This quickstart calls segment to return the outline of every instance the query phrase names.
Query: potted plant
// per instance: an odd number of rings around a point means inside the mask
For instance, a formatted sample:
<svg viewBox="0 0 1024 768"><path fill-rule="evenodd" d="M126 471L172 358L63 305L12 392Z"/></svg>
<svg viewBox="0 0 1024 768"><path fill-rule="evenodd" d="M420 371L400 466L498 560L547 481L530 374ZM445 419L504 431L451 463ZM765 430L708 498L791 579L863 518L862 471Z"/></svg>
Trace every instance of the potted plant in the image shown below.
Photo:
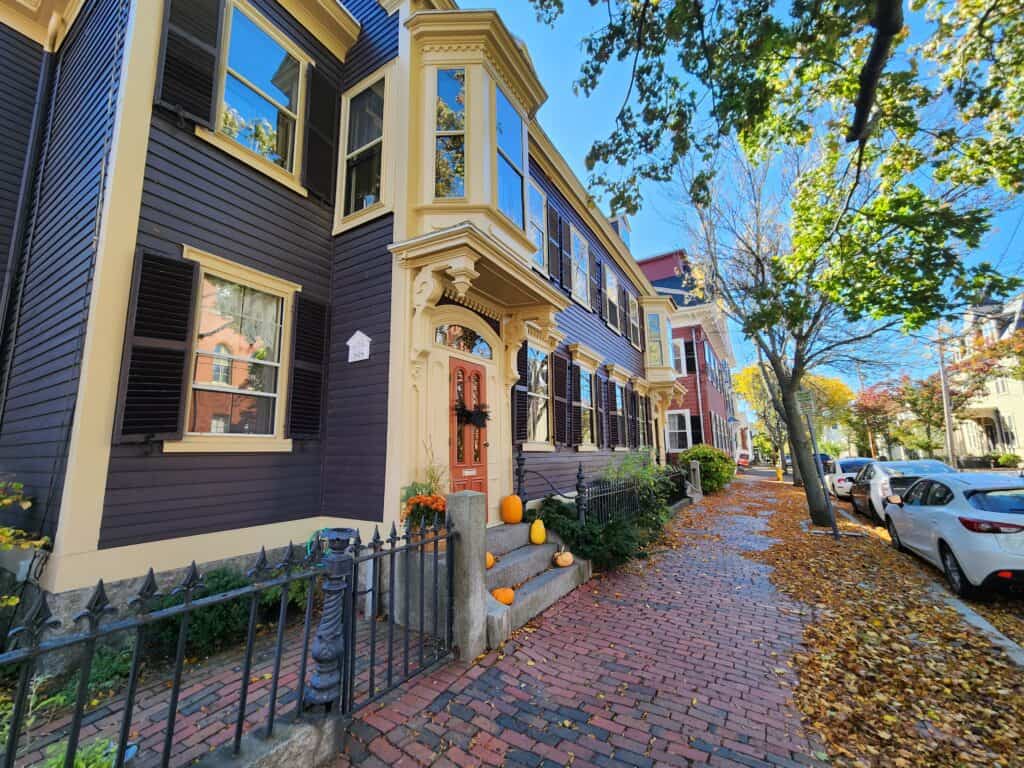
<svg viewBox="0 0 1024 768"><path fill-rule="evenodd" d="M446 513L446 498L439 494L418 494L408 498L406 502L402 521L407 524L410 531L410 542L417 542L431 538L435 535L431 529L436 519L438 523L437 537L444 537L447 532L445 523ZM446 551L446 542L445 538L440 538L436 543L439 551ZM434 551L434 543L424 544L424 550L430 552Z"/></svg>

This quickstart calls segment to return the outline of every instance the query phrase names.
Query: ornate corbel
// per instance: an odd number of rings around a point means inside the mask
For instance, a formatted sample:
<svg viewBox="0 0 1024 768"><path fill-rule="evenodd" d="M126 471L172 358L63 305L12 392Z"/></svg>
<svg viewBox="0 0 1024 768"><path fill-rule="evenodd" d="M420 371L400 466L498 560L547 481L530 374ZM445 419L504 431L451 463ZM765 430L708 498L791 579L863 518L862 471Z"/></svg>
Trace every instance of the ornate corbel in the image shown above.
<svg viewBox="0 0 1024 768"><path fill-rule="evenodd" d="M452 285L456 291L459 298L464 300L473 280L479 277L479 273L474 269L475 261L467 256L457 256L450 260L445 271L450 278Z"/></svg>
<svg viewBox="0 0 1024 768"><path fill-rule="evenodd" d="M503 322L502 337L504 342L506 355L505 377L506 385L510 387L515 385L519 381L518 360L518 353L527 336L526 321L518 316L507 316Z"/></svg>

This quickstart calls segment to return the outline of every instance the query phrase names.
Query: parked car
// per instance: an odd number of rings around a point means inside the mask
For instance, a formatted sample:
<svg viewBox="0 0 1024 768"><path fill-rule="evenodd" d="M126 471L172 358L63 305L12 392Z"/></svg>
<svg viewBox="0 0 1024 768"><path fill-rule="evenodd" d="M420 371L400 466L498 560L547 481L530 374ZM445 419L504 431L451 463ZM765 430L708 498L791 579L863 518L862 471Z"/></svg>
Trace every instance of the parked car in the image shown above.
<svg viewBox="0 0 1024 768"><path fill-rule="evenodd" d="M865 457L850 457L831 460L826 468L826 484L831 493L838 498L849 499L854 480L859 471L873 459Z"/></svg>
<svg viewBox="0 0 1024 768"><path fill-rule="evenodd" d="M749 468L750 464L750 455L747 451L742 451L738 453L736 461L738 468Z"/></svg>
<svg viewBox="0 0 1024 768"><path fill-rule="evenodd" d="M921 477L902 495L890 495L885 506L885 520L894 547L900 550L910 550L942 569L952 590L962 597L973 597L993 586L1019 586L1024 584L1024 478L992 473L943 473Z"/></svg>
<svg viewBox="0 0 1024 768"><path fill-rule="evenodd" d="M955 469L939 461L930 459L900 461L871 461L859 471L850 489L851 501L855 512L876 518L880 523L884 521L884 501L889 495L904 493L920 476L948 473L957 473Z"/></svg>

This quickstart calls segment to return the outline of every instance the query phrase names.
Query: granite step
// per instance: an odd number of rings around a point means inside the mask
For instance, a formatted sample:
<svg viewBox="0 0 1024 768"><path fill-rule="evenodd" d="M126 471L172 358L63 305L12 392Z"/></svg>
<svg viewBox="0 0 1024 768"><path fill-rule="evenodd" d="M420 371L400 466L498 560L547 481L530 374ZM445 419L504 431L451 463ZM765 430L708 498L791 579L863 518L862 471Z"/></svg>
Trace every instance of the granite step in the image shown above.
<svg viewBox="0 0 1024 768"><path fill-rule="evenodd" d="M567 568L550 568L525 582L516 590L515 599L511 606L503 605L488 594L487 634L489 647L496 648L511 636L512 631L522 626L589 579L591 575L590 562L578 559L573 565Z"/></svg>
<svg viewBox="0 0 1024 768"><path fill-rule="evenodd" d="M549 568L554 554L558 548L557 544L550 542L542 545L534 545L530 544L513 550L501 556L497 563L486 574L488 591L501 587L511 587L524 582Z"/></svg>
<svg viewBox="0 0 1024 768"><path fill-rule="evenodd" d="M530 524L525 523L518 524L501 524L489 527L486 532L487 550L497 557L499 557L522 547L530 546L529 533ZM547 532L547 543L561 544L561 540L550 528Z"/></svg>

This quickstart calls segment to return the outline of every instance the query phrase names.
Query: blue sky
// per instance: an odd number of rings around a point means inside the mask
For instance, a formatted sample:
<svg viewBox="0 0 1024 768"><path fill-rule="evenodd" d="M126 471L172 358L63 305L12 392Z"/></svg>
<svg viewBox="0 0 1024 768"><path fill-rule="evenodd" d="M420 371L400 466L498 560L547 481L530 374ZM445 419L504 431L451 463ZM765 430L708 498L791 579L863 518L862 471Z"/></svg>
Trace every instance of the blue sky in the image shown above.
<svg viewBox="0 0 1024 768"><path fill-rule="evenodd" d="M459 0L461 8L497 8L509 29L525 41L541 80L548 93L548 99L539 112L539 121L580 179L588 182L584 159L593 141L609 135L627 89L629 72L625 65L610 67L597 93L589 97L573 94L572 84L578 75L583 56L579 42L586 34L600 27L608 17L604 6L569 0L565 4L570 8L552 28L539 22L529 0ZM684 246L685 238L677 221L678 215L669 188L647 183L642 190L644 197L643 208L632 219L632 252L639 259ZM991 231L971 261L990 260L1004 272L1024 276L1024 206L1019 206L998 216ZM752 346L734 331L733 343L739 367L755 358ZM934 369L934 363L917 354L910 356L920 368L912 371L922 375ZM843 376L851 385L856 386L855 377Z"/></svg>

